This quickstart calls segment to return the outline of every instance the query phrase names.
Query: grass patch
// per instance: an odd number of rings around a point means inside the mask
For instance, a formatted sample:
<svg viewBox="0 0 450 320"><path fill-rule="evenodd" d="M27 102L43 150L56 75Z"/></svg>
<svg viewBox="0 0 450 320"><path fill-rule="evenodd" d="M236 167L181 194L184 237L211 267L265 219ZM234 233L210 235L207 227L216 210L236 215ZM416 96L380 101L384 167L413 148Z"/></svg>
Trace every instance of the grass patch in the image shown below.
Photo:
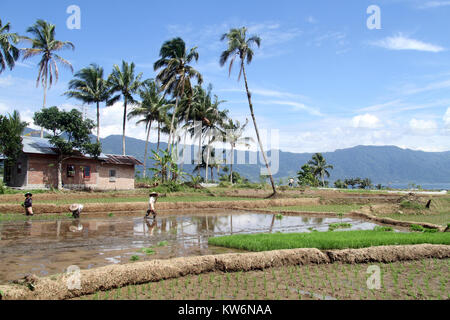
<svg viewBox="0 0 450 320"><path fill-rule="evenodd" d="M152 255L156 253L154 249L150 248L143 248L139 251L146 254L147 255Z"/></svg>
<svg viewBox="0 0 450 320"><path fill-rule="evenodd" d="M54 215L49 215L43 214L31 216L27 216L23 214L0 213L0 222L26 221L30 220L33 221L38 221L65 220L69 220L73 218L71 213Z"/></svg>
<svg viewBox="0 0 450 320"><path fill-rule="evenodd" d="M330 205L313 205L297 206L275 207L271 207L267 209L273 211L287 211L310 212L322 212L343 213L347 213L358 209L362 206L357 204L352 204L348 205L348 204L343 205L335 204Z"/></svg>
<svg viewBox="0 0 450 320"><path fill-rule="evenodd" d="M282 233L270 234L261 234L235 235L211 238L207 241L211 245L254 251L265 251L285 249L304 248L333 249L358 248L387 245L403 245L422 244L426 243L431 244L450 244L450 233L394 233L381 231L365 230L363 231L360 230L356 231L328 232L299 233L283 234Z"/></svg>
<svg viewBox="0 0 450 320"><path fill-rule="evenodd" d="M424 206L416 202L410 201L402 201L400 205L400 207L404 209L408 209L421 210L425 208Z"/></svg>
<svg viewBox="0 0 450 320"><path fill-rule="evenodd" d="M159 247L163 247L168 245L168 241L162 241L158 243L157 246Z"/></svg>
<svg viewBox="0 0 450 320"><path fill-rule="evenodd" d="M132 255L130 259L130 261L134 262L139 260L141 258L137 255Z"/></svg>
<svg viewBox="0 0 450 320"><path fill-rule="evenodd" d="M128 202L132 203L137 202L148 202L148 195L143 196L123 197L104 197L78 198L74 199L69 196L65 199L51 200L35 200L34 203L45 204L55 204L59 205L64 204L72 204L74 201L85 204L88 203L121 203ZM205 195L200 195L196 194L196 195L171 196L158 198L158 202L190 202L213 201L231 201L254 200L263 200L259 198L231 197L216 197ZM11 201L1 201L2 204L18 204L18 201Z"/></svg>

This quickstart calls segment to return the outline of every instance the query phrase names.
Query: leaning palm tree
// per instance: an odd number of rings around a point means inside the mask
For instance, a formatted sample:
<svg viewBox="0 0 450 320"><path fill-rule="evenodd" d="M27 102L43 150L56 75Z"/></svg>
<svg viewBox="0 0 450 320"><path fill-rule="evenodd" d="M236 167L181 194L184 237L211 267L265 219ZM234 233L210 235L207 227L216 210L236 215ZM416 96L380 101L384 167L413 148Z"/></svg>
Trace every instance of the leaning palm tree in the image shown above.
<svg viewBox="0 0 450 320"><path fill-rule="evenodd" d="M228 48L221 54L220 61L220 65L224 66L226 62L230 59L229 70L229 77L236 57L240 59L240 70L238 80L239 81L242 74L244 75L245 88L246 90L251 114L257 138L265 163L270 179L273 191L273 196L276 195L276 191L274 182L264 149L260 137L255 117L251 98L251 94L248 87L247 77L245 69L245 62L250 65L254 54L252 47L255 43L260 48L261 38L257 36L252 36L247 39L247 29L244 27L239 29L235 28L230 30L229 32L222 35L221 40L227 39L228 43Z"/></svg>
<svg viewBox="0 0 450 320"><path fill-rule="evenodd" d="M230 171L230 183L233 184L233 172L234 154L234 150L237 145L243 145L249 148L250 146L249 141L253 141L253 138L249 137L242 137L245 129L248 123L248 118L245 123L241 125L241 124L238 120L234 121L230 118L223 126L225 133L226 142L230 144L231 149L230 154L231 154Z"/></svg>
<svg viewBox="0 0 450 320"><path fill-rule="evenodd" d="M60 41L55 39L55 25L49 23L43 20L39 19L35 24L27 29L28 33L32 34L35 38L21 37L25 40L31 43L31 48L24 49L23 60L39 55L43 56L38 64L38 76L36 82L36 86L38 86L40 81L44 90L43 103L43 109L46 105L46 99L47 89L50 89L53 83L53 77L55 78L55 82L57 82L59 78L59 73L58 64L69 68L73 73L73 68L70 62L59 56L56 52L66 49L75 49L74 44L68 41ZM43 136L43 128L41 128L41 139Z"/></svg>
<svg viewBox="0 0 450 320"><path fill-rule="evenodd" d="M134 94L138 93L138 91L142 85L141 81L142 73L135 75L135 64L133 63L129 64L123 60L121 69L118 65L114 65L113 70L109 77L107 81L110 88L112 94L118 91L118 94L110 99L107 103L108 107L112 105L123 97L124 104L123 125L123 132L122 145L123 155L126 155L125 142L126 127L127 113L127 107L128 103L135 104L137 103L133 96Z"/></svg>
<svg viewBox="0 0 450 320"><path fill-rule="evenodd" d="M203 80L201 74L191 66L189 65L193 60L198 61L199 56L197 51L197 47L191 48L188 52L185 42L180 38L175 38L165 42L160 49L160 59L154 63L154 70L156 71L160 70L156 78L161 84L162 89L165 91L165 94L170 94L176 98L175 107L172 116L169 135L168 146L168 151L171 146L173 137L175 117L178 112L178 105L186 90L192 93L191 79L195 78L198 84L201 84Z"/></svg>
<svg viewBox="0 0 450 320"><path fill-rule="evenodd" d="M97 144L100 140L100 103L108 101L110 97L110 91L107 82L103 76L104 72L103 68L95 64L91 64L90 66L82 69L75 74L75 78L69 82L69 91L65 92L65 95L71 98L74 98L84 103L89 104L96 103L97 111Z"/></svg>
<svg viewBox="0 0 450 320"><path fill-rule="evenodd" d="M327 164L325 159L321 153L316 153L312 156L312 160L308 160L308 164L312 166L313 170L313 174L316 176L320 176L321 178L322 183L322 187L325 187L324 176L330 177L330 172L326 169L333 169L332 165Z"/></svg>
<svg viewBox="0 0 450 320"><path fill-rule="evenodd" d="M131 110L128 115L128 119L139 117L141 118L135 123L138 124L144 123L146 126L146 140L143 167L144 165L143 175L144 179L146 176L146 163L148 151L148 145L152 123L155 122L159 122L161 118L161 114L164 110L168 109L170 105L168 103L161 95L160 92L161 92L156 82L151 79L149 79L143 82L142 88L139 92L142 102Z"/></svg>
<svg viewBox="0 0 450 320"><path fill-rule="evenodd" d="M9 33L10 28L10 24L9 22L4 25L3 26L0 18L0 74L8 67L11 71L15 65L15 61L18 60L20 54L20 50L14 45L18 43L20 38L17 33Z"/></svg>

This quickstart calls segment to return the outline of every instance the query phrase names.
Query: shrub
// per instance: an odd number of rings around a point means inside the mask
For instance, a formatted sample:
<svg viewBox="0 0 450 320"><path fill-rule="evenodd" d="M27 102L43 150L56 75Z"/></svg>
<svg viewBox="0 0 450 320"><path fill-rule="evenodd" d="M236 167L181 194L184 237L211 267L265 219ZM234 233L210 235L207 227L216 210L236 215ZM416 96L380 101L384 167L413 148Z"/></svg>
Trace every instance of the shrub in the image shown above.
<svg viewBox="0 0 450 320"><path fill-rule="evenodd" d="M424 232L425 228L424 227L420 225L412 224L410 227L411 230L414 231L420 232Z"/></svg>
<svg viewBox="0 0 450 320"><path fill-rule="evenodd" d="M400 205L402 208L407 209L413 209L418 210L423 209L423 206L420 204L416 202L410 201L402 201Z"/></svg>
<svg viewBox="0 0 450 320"><path fill-rule="evenodd" d="M222 181L219 183L219 187L225 188L229 188L231 187L231 183L228 181Z"/></svg>

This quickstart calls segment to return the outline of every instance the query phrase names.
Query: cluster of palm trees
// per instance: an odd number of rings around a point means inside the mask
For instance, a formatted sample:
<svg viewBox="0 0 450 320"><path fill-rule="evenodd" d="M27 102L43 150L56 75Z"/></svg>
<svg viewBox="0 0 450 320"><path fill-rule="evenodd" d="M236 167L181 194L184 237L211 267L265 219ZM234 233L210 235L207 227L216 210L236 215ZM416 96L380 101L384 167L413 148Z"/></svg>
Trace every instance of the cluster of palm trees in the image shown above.
<svg viewBox="0 0 450 320"><path fill-rule="evenodd" d="M217 139L212 132L216 130L232 132L231 153L232 160L234 148L241 142L243 131L247 123L243 125L228 118L228 110L220 110L219 105L223 103L217 96L212 97L210 85L207 89L202 88L203 76L191 65L199 59L197 47L187 48L182 38L174 38L163 43L159 54L159 58L154 64L154 70L157 74L156 79L142 80L142 73L136 74L135 64L122 61L122 66L114 65L110 75L105 77L103 67L93 64L75 73L74 79L69 82L69 90L64 94L70 98L74 98L85 104L95 104L97 108L97 142L100 136L100 103L110 106L119 101L123 100L123 123L122 152L126 155L125 140L127 119L139 118L137 122L145 124L147 138L144 161L148 158L148 142L153 123L158 125L158 150L161 132L168 134L168 151L172 156L176 128L182 128L193 136L196 131L192 129L195 121L202 122L200 137L199 154L202 148L202 142L206 143L205 180L208 181L208 169L210 165L218 167L217 163L209 163L213 151L211 146ZM60 50L76 48L71 42L55 40L55 26L43 20L38 21L26 31L34 37L20 36L11 32L9 23L3 26L0 20L0 74L7 66L11 69L23 51L23 60L39 55L37 86L41 83L44 91L43 107L45 108L47 91L59 77L58 64L67 67L73 72L72 65L58 54ZM227 41L227 47L220 57L220 65L224 66L229 61L229 76L235 62L239 64L239 79L243 76L251 115L260 149L262 153L272 186L275 195L275 186L260 138L247 79L245 64L251 64L254 54L253 47L261 45L261 39L257 36L247 36L247 28L232 29L220 38ZM29 42L32 47L20 49L15 45L22 40ZM144 163L144 176L146 171ZM199 155L199 161L203 158Z"/></svg>
<svg viewBox="0 0 450 320"><path fill-rule="evenodd" d="M329 170L334 168L333 165L329 164L321 153L315 153L312 157L307 163L308 164L303 165L301 169L298 173L299 185L320 186L325 187L329 181L325 181L325 177L330 177L330 173Z"/></svg>

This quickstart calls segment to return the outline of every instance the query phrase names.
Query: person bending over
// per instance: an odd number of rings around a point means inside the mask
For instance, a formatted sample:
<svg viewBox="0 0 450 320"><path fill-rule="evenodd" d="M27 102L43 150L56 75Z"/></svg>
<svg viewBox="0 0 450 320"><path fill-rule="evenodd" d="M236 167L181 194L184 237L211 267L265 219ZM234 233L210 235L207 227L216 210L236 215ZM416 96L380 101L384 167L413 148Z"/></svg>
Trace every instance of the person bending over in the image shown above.
<svg viewBox="0 0 450 320"><path fill-rule="evenodd" d="M84 206L81 204L72 204L71 206L70 204L69 210L72 212L73 218L78 219L80 216L82 209L83 211Z"/></svg>

